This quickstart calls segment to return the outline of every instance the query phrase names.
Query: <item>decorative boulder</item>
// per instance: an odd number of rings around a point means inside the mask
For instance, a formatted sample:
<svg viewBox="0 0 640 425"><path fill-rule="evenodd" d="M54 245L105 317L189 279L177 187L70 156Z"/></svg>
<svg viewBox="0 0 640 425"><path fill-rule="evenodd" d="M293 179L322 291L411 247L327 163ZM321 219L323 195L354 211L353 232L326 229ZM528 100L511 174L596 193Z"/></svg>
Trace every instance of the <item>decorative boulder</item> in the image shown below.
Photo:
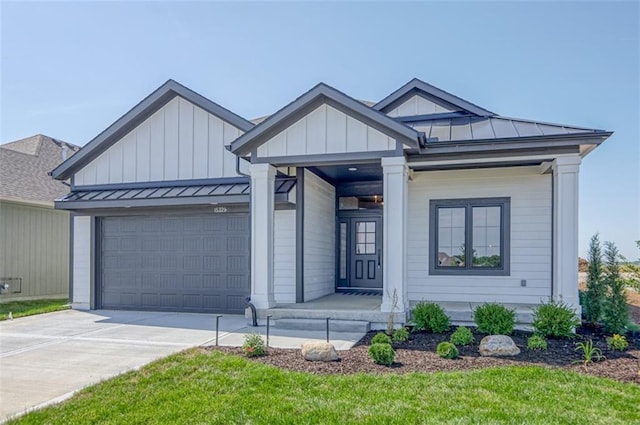
<svg viewBox="0 0 640 425"><path fill-rule="evenodd" d="M334 347L331 343L325 342L310 341L302 344L301 349L302 354L305 360L312 361L318 361L327 362L340 360Z"/></svg>
<svg viewBox="0 0 640 425"><path fill-rule="evenodd" d="M514 356L519 354L520 350L509 336L503 335L491 335L483 338L480 344L479 351L482 356Z"/></svg>

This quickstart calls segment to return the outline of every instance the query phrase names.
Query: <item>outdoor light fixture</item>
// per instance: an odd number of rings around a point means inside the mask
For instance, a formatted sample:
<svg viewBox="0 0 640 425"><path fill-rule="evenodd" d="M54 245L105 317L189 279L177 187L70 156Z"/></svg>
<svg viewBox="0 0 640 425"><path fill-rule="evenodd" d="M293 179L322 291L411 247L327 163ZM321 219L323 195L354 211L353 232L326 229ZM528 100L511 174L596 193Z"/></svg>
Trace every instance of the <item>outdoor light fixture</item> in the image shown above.
<svg viewBox="0 0 640 425"><path fill-rule="evenodd" d="M352 171L353 173L353 171L357 171L357 167L350 167L349 166L348 171Z"/></svg>

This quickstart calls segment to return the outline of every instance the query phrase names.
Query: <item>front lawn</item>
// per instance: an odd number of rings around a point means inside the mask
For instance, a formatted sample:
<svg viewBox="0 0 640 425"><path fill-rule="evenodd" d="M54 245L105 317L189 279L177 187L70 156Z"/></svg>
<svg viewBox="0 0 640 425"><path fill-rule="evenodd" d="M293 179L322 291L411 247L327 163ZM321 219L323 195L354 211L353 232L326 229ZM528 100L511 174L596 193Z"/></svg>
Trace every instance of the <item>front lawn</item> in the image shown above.
<svg viewBox="0 0 640 425"><path fill-rule="evenodd" d="M13 301L0 304L0 320L8 320L8 313L11 312L14 319L15 318L39 314L68 309L70 308L69 300L65 298L63 299L41 299L35 300Z"/></svg>
<svg viewBox="0 0 640 425"><path fill-rule="evenodd" d="M640 386L563 371L531 366L513 366L466 372L395 374L318 375L288 371L213 350L192 349L156 362L138 371L129 373L83 390L65 403L28 414L11 423L28 424L120 424L193 423L246 424L308 423L329 424L359 423L380 424L437 423L524 423L531 424L562 423L617 424L640 423Z"/></svg>

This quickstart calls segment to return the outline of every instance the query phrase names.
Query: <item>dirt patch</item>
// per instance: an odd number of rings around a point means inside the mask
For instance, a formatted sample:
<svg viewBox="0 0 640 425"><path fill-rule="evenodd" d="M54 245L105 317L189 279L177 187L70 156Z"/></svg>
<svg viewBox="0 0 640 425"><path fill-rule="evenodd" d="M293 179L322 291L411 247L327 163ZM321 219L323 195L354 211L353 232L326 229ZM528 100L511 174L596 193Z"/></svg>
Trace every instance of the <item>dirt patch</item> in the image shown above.
<svg viewBox="0 0 640 425"><path fill-rule="evenodd" d="M640 294L632 289L628 289L626 293L630 309L630 313L632 321L640 326Z"/></svg>
<svg viewBox="0 0 640 425"><path fill-rule="evenodd" d="M475 343L466 347L459 347L460 357L454 360L442 359L434 353L438 343L449 339L451 332L440 334L420 333L412 333L409 342L395 343L396 355L394 364L390 367L376 365L369 359L367 351L369 343L375 332L368 333L351 350L339 352L340 361L328 363L304 361L299 350L269 348L267 356L254 359L259 362L290 370L322 374L389 373L431 372L469 370L508 365L535 365L573 370L578 372L640 384L640 334L628 336L630 347L626 352L617 352L608 350L604 336L597 329L581 328L576 339L548 339L548 349L544 351L526 349L527 340L531 333L518 331L511 336L522 352L517 357L505 358L481 357L478 352L480 340L487 335L474 333ZM606 360L591 364L586 369L578 362L581 355L574 350L576 342L591 339L604 355ZM241 348L226 348L220 347L215 349L235 354L242 355Z"/></svg>

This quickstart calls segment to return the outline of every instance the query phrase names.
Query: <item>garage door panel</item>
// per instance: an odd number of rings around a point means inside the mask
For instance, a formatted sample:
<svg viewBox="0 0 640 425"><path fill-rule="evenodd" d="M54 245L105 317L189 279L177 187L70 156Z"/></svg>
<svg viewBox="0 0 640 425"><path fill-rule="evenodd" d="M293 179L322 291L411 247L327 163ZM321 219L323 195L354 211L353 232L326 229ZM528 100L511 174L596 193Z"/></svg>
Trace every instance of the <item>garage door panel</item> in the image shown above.
<svg viewBox="0 0 640 425"><path fill-rule="evenodd" d="M101 221L101 308L120 309L143 309L167 311L190 311L243 313L246 303L245 298L249 295L250 246L248 214L233 214L226 215L106 217Z"/></svg>

